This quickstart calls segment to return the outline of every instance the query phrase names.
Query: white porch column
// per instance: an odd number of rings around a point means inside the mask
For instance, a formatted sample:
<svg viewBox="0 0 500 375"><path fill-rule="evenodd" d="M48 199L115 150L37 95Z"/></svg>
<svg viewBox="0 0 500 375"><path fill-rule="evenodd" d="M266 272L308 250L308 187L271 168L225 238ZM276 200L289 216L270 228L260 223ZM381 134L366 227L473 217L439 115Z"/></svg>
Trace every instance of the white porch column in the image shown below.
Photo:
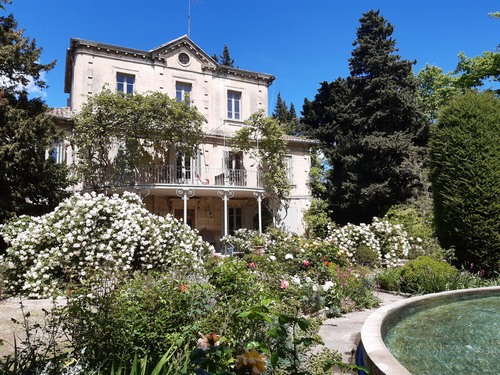
<svg viewBox="0 0 500 375"><path fill-rule="evenodd" d="M259 229L259 233L262 234L262 201L265 196L265 194L260 192L254 192L253 195L255 199L256 197L258 204L258 219Z"/></svg>
<svg viewBox="0 0 500 375"><path fill-rule="evenodd" d="M228 208L227 204L228 200L234 196L234 191L230 190L219 190L218 189L217 194L224 202L224 236L228 236Z"/></svg>
<svg viewBox="0 0 500 375"><path fill-rule="evenodd" d="M184 206L184 211L183 216L184 220L184 224L187 224L187 203L190 197L194 195L194 189L184 188L182 189L177 189L176 193L179 198L180 196L183 200Z"/></svg>

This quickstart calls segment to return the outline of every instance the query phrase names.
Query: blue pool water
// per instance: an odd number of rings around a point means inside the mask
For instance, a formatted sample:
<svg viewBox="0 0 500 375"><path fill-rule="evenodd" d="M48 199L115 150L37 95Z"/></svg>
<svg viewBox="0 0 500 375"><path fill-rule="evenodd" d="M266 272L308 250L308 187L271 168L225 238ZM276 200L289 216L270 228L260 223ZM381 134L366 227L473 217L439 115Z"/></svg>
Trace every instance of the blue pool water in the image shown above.
<svg viewBox="0 0 500 375"><path fill-rule="evenodd" d="M442 375L449 374L500 374L500 296L492 296L473 299L455 301L431 307L418 308L389 328L384 338L384 342L395 358L413 374L417 375L436 374Z"/></svg>

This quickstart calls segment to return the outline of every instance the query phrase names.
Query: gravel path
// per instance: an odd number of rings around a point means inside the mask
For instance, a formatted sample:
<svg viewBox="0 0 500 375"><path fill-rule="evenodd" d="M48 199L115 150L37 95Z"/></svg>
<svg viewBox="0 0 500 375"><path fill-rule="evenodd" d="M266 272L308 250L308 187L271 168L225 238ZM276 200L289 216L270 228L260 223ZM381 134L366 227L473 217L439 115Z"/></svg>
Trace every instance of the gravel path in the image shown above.
<svg viewBox="0 0 500 375"><path fill-rule="evenodd" d="M325 320L319 330L319 332L324 342L325 346L331 349L336 350L342 354L343 361L347 363L351 363L351 358L359 343L361 329L368 316L378 308L374 308L361 311L357 311L343 315L342 317L329 319ZM392 294L381 292L374 293L381 300L381 307L408 297L405 296Z"/></svg>
<svg viewBox="0 0 500 375"><path fill-rule="evenodd" d="M23 307L21 310L21 300L18 298L10 298L0 301L0 339L3 341L3 345L0 345L0 357L3 357L14 352L14 335L18 345L25 337L25 331L21 323L23 322L23 310L26 315L29 311L29 324L39 323L43 324L45 320L45 314L43 310L50 311L54 305L53 299L29 300L22 300ZM57 299L55 303L60 304L65 303L65 299ZM12 319L16 320L20 323L15 323Z"/></svg>

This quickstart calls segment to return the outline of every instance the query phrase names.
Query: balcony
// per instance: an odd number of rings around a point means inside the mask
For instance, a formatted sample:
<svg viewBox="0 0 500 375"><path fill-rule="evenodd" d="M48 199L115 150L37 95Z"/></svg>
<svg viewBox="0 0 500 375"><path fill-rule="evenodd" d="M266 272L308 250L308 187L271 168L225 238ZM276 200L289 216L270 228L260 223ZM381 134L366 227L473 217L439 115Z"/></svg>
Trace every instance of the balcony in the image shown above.
<svg viewBox="0 0 500 375"><path fill-rule="evenodd" d="M174 165L147 165L138 167L133 171L114 171L111 185L115 186L166 185L175 186L184 185L206 187L228 187L239 188L262 189L263 185L262 175L259 171L240 169L210 168L207 167L191 169L178 167Z"/></svg>

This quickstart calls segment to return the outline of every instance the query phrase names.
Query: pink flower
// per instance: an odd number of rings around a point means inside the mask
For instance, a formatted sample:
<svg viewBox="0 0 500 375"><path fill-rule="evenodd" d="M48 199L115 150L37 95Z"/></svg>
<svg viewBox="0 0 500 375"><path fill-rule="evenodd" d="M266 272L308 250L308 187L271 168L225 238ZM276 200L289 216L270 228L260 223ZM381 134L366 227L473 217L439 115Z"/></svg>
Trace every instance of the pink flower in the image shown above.
<svg viewBox="0 0 500 375"><path fill-rule="evenodd" d="M305 260L303 263L303 264L305 267L309 267L310 265L310 261L309 260Z"/></svg>
<svg viewBox="0 0 500 375"><path fill-rule="evenodd" d="M255 268L256 267L254 262L250 262L248 265L249 268Z"/></svg>
<svg viewBox="0 0 500 375"><path fill-rule="evenodd" d="M281 289L285 289L289 287L289 282L286 280L282 280L281 283Z"/></svg>

